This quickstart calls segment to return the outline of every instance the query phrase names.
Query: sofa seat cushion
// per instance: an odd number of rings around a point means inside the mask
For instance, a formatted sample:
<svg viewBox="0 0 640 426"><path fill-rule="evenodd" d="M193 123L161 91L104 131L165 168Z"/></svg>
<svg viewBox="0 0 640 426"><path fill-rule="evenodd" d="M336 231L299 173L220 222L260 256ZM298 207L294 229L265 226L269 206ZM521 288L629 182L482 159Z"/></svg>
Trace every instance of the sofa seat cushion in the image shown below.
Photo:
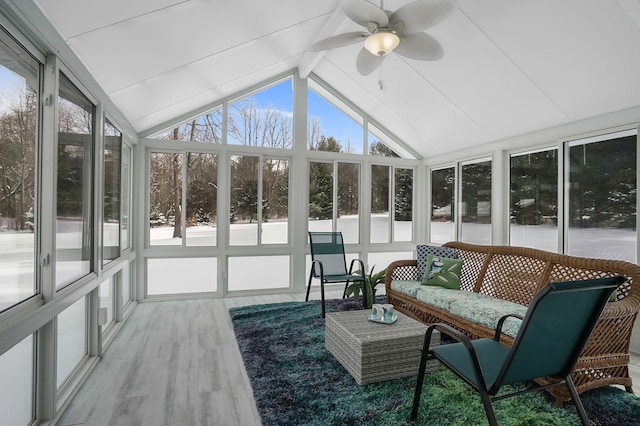
<svg viewBox="0 0 640 426"><path fill-rule="evenodd" d="M495 329L500 318L505 315L510 314L525 315L527 310L526 306L499 299L477 294L477 300L465 299L458 300L450 304L449 312L454 315L491 329ZM520 326L521 320L510 316L503 325L502 332L505 334L515 338Z"/></svg>
<svg viewBox="0 0 640 426"><path fill-rule="evenodd" d="M392 280L391 285L392 290L413 298L419 301L443 310L467 320L494 330L499 320L503 315L512 314L525 315L527 310L526 306L463 290L452 290L441 287L423 286L420 281L404 280ZM515 338L521 322L518 318L508 318L503 326L503 333Z"/></svg>
<svg viewBox="0 0 640 426"><path fill-rule="evenodd" d="M446 311L450 312L452 303L465 300L477 300L479 295L475 293L463 290L457 290L434 286L423 286L418 291L415 297L419 301Z"/></svg>
<svg viewBox="0 0 640 426"><path fill-rule="evenodd" d="M412 280L392 280L390 284L392 290L407 296L414 298L416 298L417 291L422 287L421 282Z"/></svg>

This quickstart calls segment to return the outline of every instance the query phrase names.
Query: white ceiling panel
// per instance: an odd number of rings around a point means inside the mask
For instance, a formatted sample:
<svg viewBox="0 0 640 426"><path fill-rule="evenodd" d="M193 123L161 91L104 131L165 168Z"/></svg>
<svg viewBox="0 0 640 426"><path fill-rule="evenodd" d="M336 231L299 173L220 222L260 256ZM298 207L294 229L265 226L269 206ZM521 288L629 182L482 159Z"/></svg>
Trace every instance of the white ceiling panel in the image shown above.
<svg viewBox="0 0 640 426"><path fill-rule="evenodd" d="M640 30L629 15L617 2L600 0L587 2L579 0L563 1L546 0L533 2L506 2L499 0L479 2L465 0L460 6L483 31L524 72L571 121L637 105L640 101L640 79L628 70L640 68Z"/></svg>

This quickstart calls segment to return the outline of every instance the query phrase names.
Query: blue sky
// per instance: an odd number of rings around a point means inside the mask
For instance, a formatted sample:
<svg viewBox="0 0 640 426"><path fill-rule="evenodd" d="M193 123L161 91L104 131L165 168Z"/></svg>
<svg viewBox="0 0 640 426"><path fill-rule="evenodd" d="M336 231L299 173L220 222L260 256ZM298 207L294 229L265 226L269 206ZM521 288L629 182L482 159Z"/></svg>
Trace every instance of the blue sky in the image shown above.
<svg viewBox="0 0 640 426"><path fill-rule="evenodd" d="M325 136L334 136L344 147L349 139L353 145L359 144L356 152L361 152L362 126L354 121L320 96L311 90L308 90L308 109L309 115L317 117L320 121L320 125ZM279 109L288 111L292 111L293 97L293 92L291 80L287 80L264 91L251 95L256 99L258 106L263 106L272 105Z"/></svg>

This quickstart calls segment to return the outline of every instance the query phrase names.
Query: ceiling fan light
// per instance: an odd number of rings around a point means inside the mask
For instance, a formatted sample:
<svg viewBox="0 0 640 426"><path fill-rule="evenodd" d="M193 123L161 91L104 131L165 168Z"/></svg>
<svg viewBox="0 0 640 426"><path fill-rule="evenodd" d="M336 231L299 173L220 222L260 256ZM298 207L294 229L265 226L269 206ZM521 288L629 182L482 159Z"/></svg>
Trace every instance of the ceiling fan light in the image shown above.
<svg viewBox="0 0 640 426"><path fill-rule="evenodd" d="M388 31L379 31L366 38L364 42L364 47L375 56L383 56L391 52L399 45L400 39L396 34Z"/></svg>

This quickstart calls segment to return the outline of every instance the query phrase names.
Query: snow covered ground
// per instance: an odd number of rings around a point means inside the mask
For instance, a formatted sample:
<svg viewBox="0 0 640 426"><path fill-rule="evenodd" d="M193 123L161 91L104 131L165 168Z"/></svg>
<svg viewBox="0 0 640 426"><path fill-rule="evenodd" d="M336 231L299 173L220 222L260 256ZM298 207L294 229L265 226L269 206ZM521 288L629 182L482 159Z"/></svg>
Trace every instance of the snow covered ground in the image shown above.
<svg viewBox="0 0 640 426"><path fill-rule="evenodd" d="M26 232L1 232L0 237L0 310L9 307L34 293L33 280L34 261L33 254L34 234ZM149 294L167 294L217 291L217 264L215 258L192 258L188 259L149 259ZM229 259L228 274L228 290L289 288L291 266L287 255L281 256L234 257ZM568 236L568 253L579 256L618 259L636 262L636 231L628 229L589 228L585 229L570 229ZM527 226L511 225L511 245L529 246L556 252L558 238L556 227L548 225ZM71 251L81 249L81 225L67 222L58 228L58 247ZM233 246L255 246L258 239L257 224L231 224L230 240ZM216 226L198 226L188 228L186 234L186 246L206 246L214 244L217 237ZM57 283L88 272L88 262L77 259L59 259L57 265ZM263 223L262 230L262 244L282 244L286 242L288 221ZM464 223L462 229L462 240L473 243L490 244L491 225ZM372 215L370 241L382 244L389 241L389 215ZM358 216L348 216L338 219L338 230L342 231L346 243L356 243L359 237ZM150 242L155 246L183 244L181 239L172 237L173 227L151 228ZM371 252L366 260L369 268L375 264L377 271L395 259L412 257L412 253ZM453 223L433 222L431 226L432 241L445 242L453 239ZM411 239L411 222L394 222L395 240L406 241ZM309 229L313 231L331 231L331 221L327 220L309 221ZM308 274L310 259L308 255L306 270ZM255 281L256 270L261 278ZM348 260L357 256L351 253ZM112 231L105 235L115 235Z"/></svg>

